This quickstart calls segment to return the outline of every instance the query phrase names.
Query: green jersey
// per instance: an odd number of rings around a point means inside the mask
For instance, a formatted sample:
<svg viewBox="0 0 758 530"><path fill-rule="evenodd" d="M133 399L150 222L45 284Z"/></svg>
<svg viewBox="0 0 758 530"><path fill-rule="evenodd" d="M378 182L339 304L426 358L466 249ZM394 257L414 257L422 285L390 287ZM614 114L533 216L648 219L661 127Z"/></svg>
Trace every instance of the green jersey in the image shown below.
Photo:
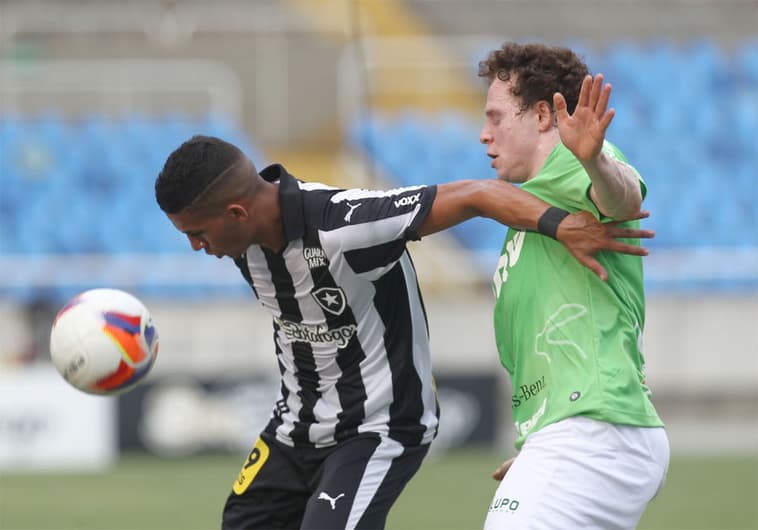
<svg viewBox="0 0 758 530"><path fill-rule="evenodd" d="M520 448L527 436L545 426L565 418L580 415L611 423L653 427L663 425L652 404L644 375L644 361L640 345L645 318L642 261L640 257L603 251L595 256L608 272L609 279L604 283L591 271L576 261L561 243L538 233L509 229L493 281L495 295L494 328L501 362L510 374L512 385L512 412L517 432L516 448ZM523 189L551 204L571 212L583 210L592 212L599 220L602 216L589 196L591 181L579 162L567 148L559 143L549 156L540 172L522 185ZM625 162L623 154L607 141L603 149L607 154ZM639 221L632 221L627 226L639 227ZM640 178L644 197L645 182Z"/></svg>

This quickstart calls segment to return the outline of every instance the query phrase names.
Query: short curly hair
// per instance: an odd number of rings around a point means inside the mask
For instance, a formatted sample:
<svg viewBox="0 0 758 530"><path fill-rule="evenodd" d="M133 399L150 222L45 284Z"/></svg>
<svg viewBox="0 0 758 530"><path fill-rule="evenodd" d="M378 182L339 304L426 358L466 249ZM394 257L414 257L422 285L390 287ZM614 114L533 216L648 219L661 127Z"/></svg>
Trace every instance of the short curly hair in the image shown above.
<svg viewBox="0 0 758 530"><path fill-rule="evenodd" d="M208 136L196 135L186 141L169 155L155 182L155 193L157 202L163 211L170 214L178 213L184 210L222 174L245 155L234 145L219 138Z"/></svg>
<svg viewBox="0 0 758 530"><path fill-rule="evenodd" d="M551 46L536 43L524 44L505 42L501 48L489 52L487 58L479 62L479 76L486 78L491 82L496 78L505 81L513 79L514 85L512 94L521 99L521 111L526 110L539 101L546 101L552 106L554 92L560 92L566 100L568 113L573 113L577 103L582 81L589 72L587 65L571 50L565 47Z"/></svg>

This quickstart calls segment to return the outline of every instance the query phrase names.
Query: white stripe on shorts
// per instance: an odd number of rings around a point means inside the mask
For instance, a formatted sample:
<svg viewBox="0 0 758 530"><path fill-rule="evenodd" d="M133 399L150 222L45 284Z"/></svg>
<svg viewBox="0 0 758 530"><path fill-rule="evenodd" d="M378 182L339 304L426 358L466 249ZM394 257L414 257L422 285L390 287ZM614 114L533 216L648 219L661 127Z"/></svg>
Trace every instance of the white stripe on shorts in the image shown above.
<svg viewBox="0 0 758 530"><path fill-rule="evenodd" d="M382 436L381 441L370 458L364 472L357 490L347 522L345 529L354 529L373 499L379 487L390 469L394 459L403 454L404 449L401 443Z"/></svg>

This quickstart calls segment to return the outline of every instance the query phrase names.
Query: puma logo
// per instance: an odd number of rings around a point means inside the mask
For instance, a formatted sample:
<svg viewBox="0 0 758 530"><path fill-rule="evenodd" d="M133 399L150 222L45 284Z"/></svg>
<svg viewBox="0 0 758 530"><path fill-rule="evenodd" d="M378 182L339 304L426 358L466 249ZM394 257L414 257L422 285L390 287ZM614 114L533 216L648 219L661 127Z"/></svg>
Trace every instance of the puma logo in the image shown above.
<svg viewBox="0 0 758 530"><path fill-rule="evenodd" d="M355 209L357 209L362 203L353 204L347 203L347 204L350 209L345 216L344 219L345 222L350 222L351 220L352 215Z"/></svg>
<svg viewBox="0 0 758 530"><path fill-rule="evenodd" d="M336 503L340 498L344 496L344 493L339 494L338 496L334 498L330 497L327 493L322 491L319 495L318 500L326 500L330 503L332 510L336 510Z"/></svg>

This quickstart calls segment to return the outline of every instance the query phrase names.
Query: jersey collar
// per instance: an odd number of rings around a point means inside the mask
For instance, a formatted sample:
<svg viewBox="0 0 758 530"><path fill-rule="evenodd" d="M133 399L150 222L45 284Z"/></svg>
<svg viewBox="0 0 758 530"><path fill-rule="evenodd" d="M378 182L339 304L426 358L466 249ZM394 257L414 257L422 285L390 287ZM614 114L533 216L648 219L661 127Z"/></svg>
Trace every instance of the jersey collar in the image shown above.
<svg viewBox="0 0 758 530"><path fill-rule="evenodd" d="M283 228L286 241L288 243L293 240L302 238L305 232L304 224L303 205L302 194L297 179L287 172L287 171L281 164L273 164L260 171L260 176L265 180L269 182L274 182L279 181L279 199L281 210Z"/></svg>

